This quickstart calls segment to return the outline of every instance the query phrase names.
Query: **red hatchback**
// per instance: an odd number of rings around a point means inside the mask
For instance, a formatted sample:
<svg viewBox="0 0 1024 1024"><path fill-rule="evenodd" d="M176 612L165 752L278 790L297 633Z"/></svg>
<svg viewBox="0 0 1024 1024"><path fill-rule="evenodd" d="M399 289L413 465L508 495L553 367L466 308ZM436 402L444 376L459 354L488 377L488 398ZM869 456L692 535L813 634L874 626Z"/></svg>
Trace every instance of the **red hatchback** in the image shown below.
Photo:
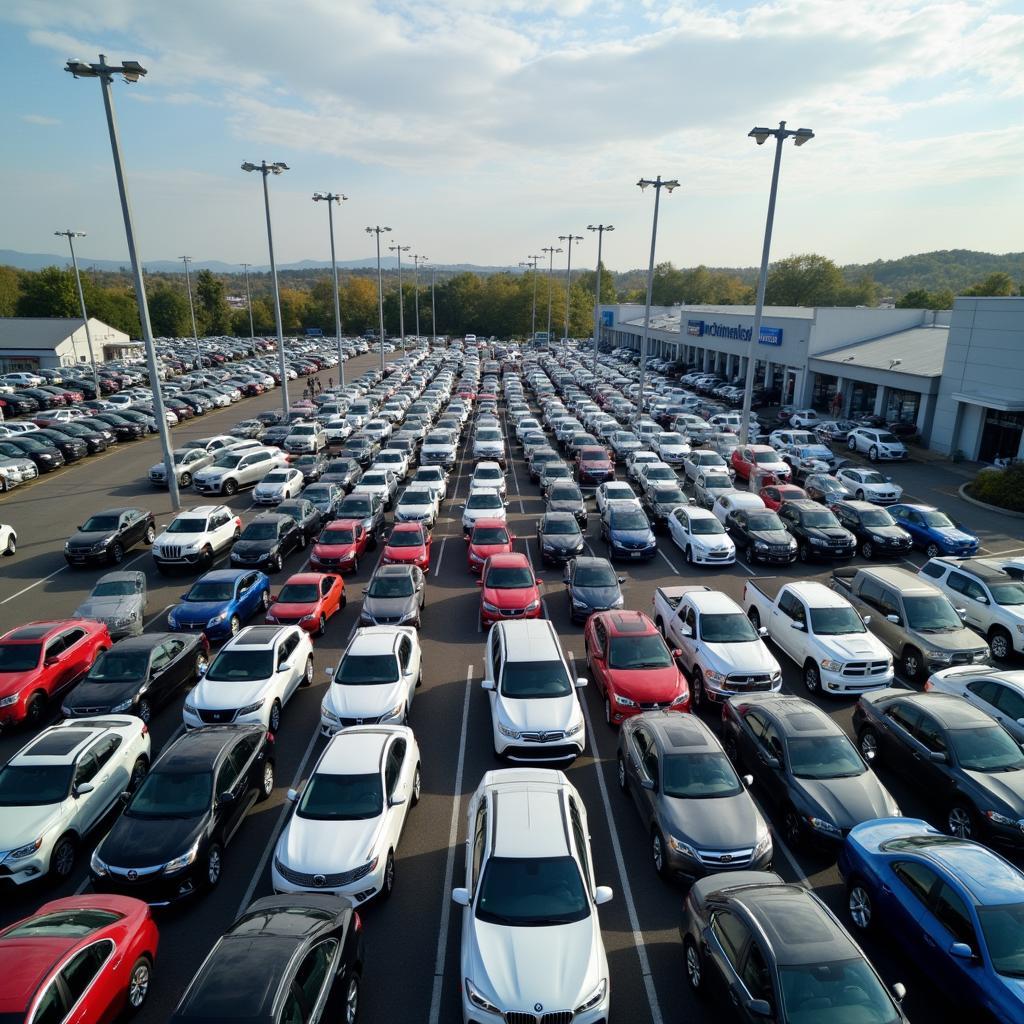
<svg viewBox="0 0 1024 1024"><path fill-rule="evenodd" d="M626 610L598 612L591 616L585 627L584 641L587 664L604 699L605 718L609 725L616 726L625 719L646 711L660 709L683 712L690 711L690 693L686 678L676 662L674 655L651 620L643 612Z"/></svg>
<svg viewBox="0 0 1024 1024"><path fill-rule="evenodd" d="M541 581L535 578L533 569L526 555L518 553L492 555L486 560L478 585L482 586L480 620L481 626L485 628L497 621L516 618L537 618L541 616L541 604L539 586Z"/></svg>
<svg viewBox="0 0 1024 1024"><path fill-rule="evenodd" d="M579 450L576 460L577 479L580 485L592 485L596 486L606 481L614 479L615 471L614 462L605 448L592 446L585 446Z"/></svg>
<svg viewBox="0 0 1024 1024"><path fill-rule="evenodd" d="M0 1021L61 1022L65 1024L108 1024L126 1012L135 1013L144 1005L151 986L151 976L160 937L148 906L137 899L110 895L78 895L46 903L33 914L0 932L0 963L5 964L0 979Z"/></svg>
<svg viewBox="0 0 1024 1024"><path fill-rule="evenodd" d="M369 544L370 536L359 520L335 520L327 525L321 533L313 549L309 563L313 569L328 572L358 571L359 560L366 552Z"/></svg>
<svg viewBox="0 0 1024 1024"><path fill-rule="evenodd" d="M804 489L795 485L780 484L763 487L758 493L768 509L777 511L783 502L808 498Z"/></svg>
<svg viewBox="0 0 1024 1024"><path fill-rule="evenodd" d="M23 722L33 726L40 723L50 703L76 683L88 672L99 655L114 646L106 624L86 619L33 622L10 631L0 638L0 726Z"/></svg>
<svg viewBox="0 0 1024 1024"><path fill-rule="evenodd" d="M266 612L265 621L269 624L298 625L307 632L321 637L326 630L327 621L344 607L347 601L344 582L340 575L307 572L293 575L286 582L279 593L272 597L272 603Z"/></svg>
<svg viewBox="0 0 1024 1024"><path fill-rule="evenodd" d="M382 554L382 564L391 564L414 565L425 572L429 571L432 541L430 532L420 523L398 523L393 527Z"/></svg>
<svg viewBox="0 0 1024 1024"><path fill-rule="evenodd" d="M478 519L469 537L468 550L468 565L471 572L478 575L489 556L512 553L515 535L509 533L506 522L500 520L486 519Z"/></svg>

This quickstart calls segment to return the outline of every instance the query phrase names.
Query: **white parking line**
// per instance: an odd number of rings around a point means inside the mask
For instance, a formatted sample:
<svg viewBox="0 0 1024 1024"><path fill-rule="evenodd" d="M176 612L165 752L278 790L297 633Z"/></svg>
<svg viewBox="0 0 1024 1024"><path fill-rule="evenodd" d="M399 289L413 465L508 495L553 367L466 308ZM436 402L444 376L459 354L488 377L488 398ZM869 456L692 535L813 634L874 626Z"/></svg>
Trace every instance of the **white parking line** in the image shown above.
<svg viewBox="0 0 1024 1024"><path fill-rule="evenodd" d="M794 855L783 841L779 832L770 822L770 818L759 801L751 793L750 796L765 821L769 823L769 829L772 835L773 850L781 853L796 876L797 883L809 889L813 888Z"/></svg>
<svg viewBox="0 0 1024 1024"><path fill-rule="evenodd" d="M469 665L467 669L458 754L455 777L453 798L444 881L442 889L442 903L429 1020L429 1024L438 1024L440 1012L451 908L451 890L452 886L465 758L467 731L473 666Z"/></svg>
<svg viewBox="0 0 1024 1024"><path fill-rule="evenodd" d="M59 568L47 576L38 580L0 602L1 606L11 601L52 578L60 573L65 571L69 567L65 565Z"/></svg>
<svg viewBox="0 0 1024 1024"><path fill-rule="evenodd" d="M171 604L163 608L163 609L144 623L144 629L148 628L153 623L165 616L168 611L175 606Z"/></svg>
<svg viewBox="0 0 1024 1024"><path fill-rule="evenodd" d="M660 547L657 549L657 553L668 566L675 575L680 575L680 572Z"/></svg>
<svg viewBox="0 0 1024 1024"><path fill-rule="evenodd" d="M445 548L447 537L443 537L441 541L437 559L434 565L434 577L438 576Z"/></svg>

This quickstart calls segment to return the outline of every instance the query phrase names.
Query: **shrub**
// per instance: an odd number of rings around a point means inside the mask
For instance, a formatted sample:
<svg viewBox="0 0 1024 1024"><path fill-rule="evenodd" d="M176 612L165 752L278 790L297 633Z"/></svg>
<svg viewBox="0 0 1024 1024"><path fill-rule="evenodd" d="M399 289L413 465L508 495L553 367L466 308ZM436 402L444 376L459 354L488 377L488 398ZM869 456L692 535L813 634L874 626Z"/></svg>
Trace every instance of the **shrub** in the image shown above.
<svg viewBox="0 0 1024 1024"><path fill-rule="evenodd" d="M971 496L979 500L1013 511L1024 512L1024 464L1018 463L1003 469L989 469L979 474L968 489Z"/></svg>

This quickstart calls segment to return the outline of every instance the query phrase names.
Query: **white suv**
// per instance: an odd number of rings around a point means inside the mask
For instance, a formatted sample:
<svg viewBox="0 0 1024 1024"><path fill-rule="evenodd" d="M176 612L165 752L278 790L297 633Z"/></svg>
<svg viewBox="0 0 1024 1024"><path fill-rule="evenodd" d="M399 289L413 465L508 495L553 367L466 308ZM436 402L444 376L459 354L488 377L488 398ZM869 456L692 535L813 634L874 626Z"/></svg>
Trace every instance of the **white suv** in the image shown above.
<svg viewBox="0 0 1024 1024"><path fill-rule="evenodd" d="M242 452L230 450L219 455L215 462L194 475L193 484L196 491L205 494L233 495L242 487L253 486L273 469L285 467L288 462L287 456L278 448L260 448Z"/></svg>
<svg viewBox="0 0 1024 1024"><path fill-rule="evenodd" d="M482 688L489 693L493 746L497 756L516 762L571 762L583 751L585 744L585 723L582 708L576 690L586 685L585 677L572 680L552 622L546 619L497 622L488 636L485 652L485 667Z"/></svg>
<svg viewBox="0 0 1024 1024"><path fill-rule="evenodd" d="M186 447L173 451L172 456L174 470L179 486L186 487L191 485L194 474L214 462L214 455L200 448L192 448ZM162 461L149 468L148 477L153 485L160 487L167 487L167 477L165 465Z"/></svg>
<svg viewBox="0 0 1024 1024"><path fill-rule="evenodd" d="M888 460L903 460L908 458L909 454L908 450L902 441L888 430L862 427L851 430L847 437L847 445L850 451L866 453L871 461Z"/></svg>
<svg viewBox="0 0 1024 1024"><path fill-rule="evenodd" d="M286 436L283 443L284 449L288 452L294 454L309 452L318 452L327 447L327 437L323 425L319 423L308 423L300 422L293 425L291 433Z"/></svg>
<svg viewBox="0 0 1024 1024"><path fill-rule="evenodd" d="M101 718L66 720L39 733L0 770L0 860L6 880L18 886L50 874L63 881L73 872L76 856L88 833L103 820L125 791L136 787L148 769L150 758L150 739L147 727L137 716L105 715Z"/></svg>
<svg viewBox="0 0 1024 1024"><path fill-rule="evenodd" d="M225 644L184 702L183 716L186 727L195 728L215 724L261 724L274 734L279 730L283 707L300 686L309 686L313 680L313 645L308 633L296 626L252 626L243 630Z"/></svg>
<svg viewBox="0 0 1024 1024"><path fill-rule="evenodd" d="M607 1021L610 1010L609 971L597 908L613 899L612 889L595 884L586 809L578 792L560 771L532 768L519 768L486 772L468 806L465 885L452 891L452 900L463 908L461 949L462 1013L464 1022L537 1021L546 1020L590 1024Z"/></svg>
<svg viewBox="0 0 1024 1024"><path fill-rule="evenodd" d="M240 535L242 522L240 517L225 505L206 505L181 512L154 541L151 552L158 570L162 573L173 567L209 569L217 555L228 549Z"/></svg>
<svg viewBox="0 0 1024 1024"><path fill-rule="evenodd" d="M399 725L351 726L332 736L306 782L286 794L295 807L278 842L272 862L272 883L275 893L325 892L349 897L358 906L377 894L383 900L391 895L395 876L395 853L410 809L418 803L421 791L420 752L411 728Z"/></svg>

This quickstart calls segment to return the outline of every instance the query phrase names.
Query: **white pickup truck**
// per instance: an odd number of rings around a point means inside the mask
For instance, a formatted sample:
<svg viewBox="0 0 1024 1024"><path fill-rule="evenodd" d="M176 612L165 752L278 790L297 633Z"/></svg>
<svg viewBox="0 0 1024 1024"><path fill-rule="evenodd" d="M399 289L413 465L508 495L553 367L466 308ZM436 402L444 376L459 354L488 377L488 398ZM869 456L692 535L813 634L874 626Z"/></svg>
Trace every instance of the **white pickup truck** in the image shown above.
<svg viewBox="0 0 1024 1024"><path fill-rule="evenodd" d="M652 602L652 616L656 625L677 653L677 658L690 678L693 708L717 704L734 695L763 691L781 690L782 675L780 666L739 606L725 594L703 586L657 587Z"/></svg>
<svg viewBox="0 0 1024 1024"><path fill-rule="evenodd" d="M743 606L754 629L767 630L772 642L801 668L807 691L839 694L860 693L893 685L893 660L886 646L865 627L871 616L862 617L846 598L819 582L801 581L784 584L772 598L749 579L744 585Z"/></svg>

